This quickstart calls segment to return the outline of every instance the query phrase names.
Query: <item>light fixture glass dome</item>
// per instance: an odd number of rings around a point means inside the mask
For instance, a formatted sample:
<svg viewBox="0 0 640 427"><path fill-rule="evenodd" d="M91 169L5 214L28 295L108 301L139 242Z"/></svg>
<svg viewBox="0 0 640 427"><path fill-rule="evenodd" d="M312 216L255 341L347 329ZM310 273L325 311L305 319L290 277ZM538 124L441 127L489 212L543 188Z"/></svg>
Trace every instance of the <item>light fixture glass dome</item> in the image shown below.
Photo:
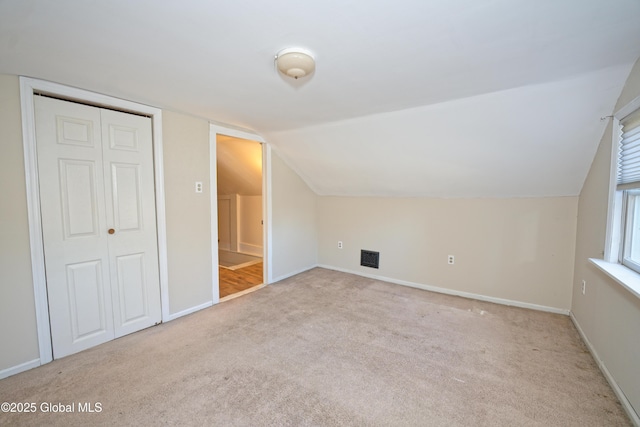
<svg viewBox="0 0 640 427"><path fill-rule="evenodd" d="M315 62L314 58L310 52L301 48L288 48L280 51L276 56L276 62L278 70L284 74L295 79L306 76L313 72L315 68Z"/></svg>

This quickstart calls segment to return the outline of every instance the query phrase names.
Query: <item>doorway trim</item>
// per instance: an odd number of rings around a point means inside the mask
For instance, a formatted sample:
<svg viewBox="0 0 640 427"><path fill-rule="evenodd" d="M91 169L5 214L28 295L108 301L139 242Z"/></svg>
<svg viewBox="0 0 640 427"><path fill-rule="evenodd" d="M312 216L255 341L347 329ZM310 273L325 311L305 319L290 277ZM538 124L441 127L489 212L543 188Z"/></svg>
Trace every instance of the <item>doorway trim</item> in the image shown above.
<svg viewBox="0 0 640 427"><path fill-rule="evenodd" d="M149 116L152 120L157 231L158 245L158 257L162 320L166 322L169 317L169 304L166 231L162 130L162 111L157 108L51 82L20 76L20 91L27 202L32 270L37 332L40 357L40 365L53 361L50 330L44 258L38 177L34 105L34 93L51 95L63 99Z"/></svg>
<svg viewBox="0 0 640 427"><path fill-rule="evenodd" d="M271 232L271 215L272 211L271 202L271 148L262 137L255 133L217 124L210 123L210 173L211 227L212 257L212 268L214 304L219 303L218 247L218 239L217 174L217 134L258 142L262 146L262 196L263 238L263 284L271 284L271 255L272 251Z"/></svg>

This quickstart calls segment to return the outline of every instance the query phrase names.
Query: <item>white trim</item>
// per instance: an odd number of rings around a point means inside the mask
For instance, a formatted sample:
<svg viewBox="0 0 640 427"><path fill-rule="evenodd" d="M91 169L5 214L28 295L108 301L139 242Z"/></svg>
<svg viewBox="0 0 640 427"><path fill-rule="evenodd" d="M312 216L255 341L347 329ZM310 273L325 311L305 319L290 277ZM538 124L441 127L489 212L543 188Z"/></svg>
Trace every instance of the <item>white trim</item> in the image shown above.
<svg viewBox="0 0 640 427"><path fill-rule="evenodd" d="M207 302L178 312L169 315L166 321L171 321L176 319L193 313L203 309L211 307L213 304L212 300Z"/></svg>
<svg viewBox="0 0 640 427"><path fill-rule="evenodd" d="M39 194L36 149L34 105L33 96L34 92L50 94L66 99L88 102L94 105L147 115L152 118L154 157L155 187L158 248L159 274L163 321L168 321L169 315L168 267L167 261L166 230L162 129L162 111L157 108L55 83L20 76L20 89L25 167L25 173L33 281L38 339L41 365L52 361L52 347L49 329L49 315L47 299Z"/></svg>
<svg viewBox="0 0 640 427"><path fill-rule="evenodd" d="M152 120L154 148L154 161L156 200L156 213L159 267L159 276L161 293L162 315L163 321L169 321L170 315L169 290L168 265L167 240L166 223L165 200L164 175L163 147L162 128L162 111L158 109L156 114L154 114Z"/></svg>
<svg viewBox="0 0 640 427"><path fill-rule="evenodd" d="M329 269L334 269L329 267L324 267L317 264L315 264L308 267L303 268L293 272L287 273L278 277L274 278L272 283L275 283L289 278L294 276L305 272L310 270L314 268L321 267Z"/></svg>
<svg viewBox="0 0 640 427"><path fill-rule="evenodd" d="M218 252L219 248L218 241L218 203L217 182L217 130L215 126L210 124L209 138L210 164L209 163L210 171L209 184L210 192L210 218L211 224L210 228L211 240L212 266L212 304L216 304L220 302L219 285L219 272L218 267L219 261Z"/></svg>
<svg viewBox="0 0 640 427"><path fill-rule="evenodd" d="M232 271L251 266L262 262L262 259L259 260L246 262L241 264L230 266L219 265L219 268L221 268Z"/></svg>
<svg viewBox="0 0 640 427"><path fill-rule="evenodd" d="M589 261L611 278L635 296L635 297L640 298L640 274L619 263L613 263L598 259L589 258Z"/></svg>
<svg viewBox="0 0 640 427"><path fill-rule="evenodd" d="M620 248L620 235L621 225L620 221L622 209L621 202L621 196L617 190L618 147L619 119L614 116L612 120L612 135L609 182L608 204L607 211L606 238L604 252L604 259L611 262L617 262Z"/></svg>
<svg viewBox="0 0 640 427"><path fill-rule="evenodd" d="M529 303L499 298L449 289L391 278L383 276L363 273L363 272L340 268L321 264L319 267L351 274L392 283L438 293L456 296L504 305L511 306L564 315L569 315L569 310Z"/></svg>
<svg viewBox="0 0 640 427"><path fill-rule="evenodd" d="M272 172L271 165L272 155L271 146L265 143L263 146L263 193L268 196L263 198L263 248L264 252L263 261L263 266L264 270L263 275L263 283L268 284L273 283L272 255L272 219Z"/></svg>
<svg viewBox="0 0 640 427"><path fill-rule="evenodd" d="M212 270L212 288L214 305L219 302L218 244L217 189L217 134L224 135L236 138L259 142L262 146L262 171L263 231L263 242L268 242L263 247L262 257L264 261L263 268L263 282L268 284L267 273L271 268L271 253L268 249L270 242L270 214L269 210L271 197L270 174L271 164L268 146L263 138L256 133L241 130L217 124L210 123L209 143L210 155L210 182L211 218Z"/></svg>
<svg viewBox="0 0 640 427"><path fill-rule="evenodd" d="M255 133L251 131L245 131L225 126L218 124L210 123L210 129L211 133L224 135L236 138L241 139L262 143L266 142L262 137Z"/></svg>
<svg viewBox="0 0 640 427"><path fill-rule="evenodd" d="M256 245L248 243L240 242L238 244L238 252L240 253L261 257L263 256L264 252L263 246Z"/></svg>
<svg viewBox="0 0 640 427"><path fill-rule="evenodd" d="M379 275L369 274L357 271L321 264L317 264L312 266L290 273L277 277L274 281L274 283L288 278L312 269L317 267L341 272L400 285L443 294L451 295L509 306L513 306L523 308L564 315L569 315L569 310L535 304L516 301L460 291L443 288L401 280Z"/></svg>
<svg viewBox="0 0 640 427"><path fill-rule="evenodd" d="M0 370L0 380L19 373L35 368L41 365L40 359L33 359L35 360L28 361L12 367Z"/></svg>
<svg viewBox="0 0 640 427"><path fill-rule="evenodd" d="M262 283L263 284L259 284L252 287L239 292L234 293L220 299L220 302L225 302L236 298L256 291L266 286L266 284Z"/></svg>
<svg viewBox="0 0 640 427"><path fill-rule="evenodd" d="M625 411L636 427L640 426L640 417L631 404L624 393L608 370L606 366L589 340L572 312L570 312L569 315L573 323L598 366L612 388L619 400Z"/></svg>
<svg viewBox="0 0 640 427"><path fill-rule="evenodd" d="M49 330L49 317L44 260L44 249L42 235L42 227L40 213L39 187L37 171L37 159L35 141L35 121L33 92L34 88L32 80L20 77L20 89L24 154L26 189L30 242L32 272L34 292L36 321L39 351L40 356L39 360L41 364L50 363L53 359L51 338Z"/></svg>
<svg viewBox="0 0 640 427"><path fill-rule="evenodd" d="M620 193L617 189L618 147L620 129L620 121L630 114L640 108L640 95L613 114L612 124L610 169L608 203L605 246L604 251L604 260L613 263L619 262L619 255L621 240L621 225L620 221L622 210Z"/></svg>

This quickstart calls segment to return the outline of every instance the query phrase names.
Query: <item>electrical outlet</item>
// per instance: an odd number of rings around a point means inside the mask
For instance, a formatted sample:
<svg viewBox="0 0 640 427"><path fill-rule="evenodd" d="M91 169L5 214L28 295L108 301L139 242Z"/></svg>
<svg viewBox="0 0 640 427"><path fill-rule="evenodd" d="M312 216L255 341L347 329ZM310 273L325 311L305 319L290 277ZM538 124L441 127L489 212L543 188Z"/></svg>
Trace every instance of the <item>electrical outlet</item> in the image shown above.
<svg viewBox="0 0 640 427"><path fill-rule="evenodd" d="M202 193L203 189L203 183L201 182L195 182L195 192L198 193Z"/></svg>
<svg viewBox="0 0 640 427"><path fill-rule="evenodd" d="M586 281L584 280L582 280L582 294L585 295L586 293Z"/></svg>
<svg viewBox="0 0 640 427"><path fill-rule="evenodd" d="M454 263L454 256L452 255L448 255L448 264L453 265Z"/></svg>
<svg viewBox="0 0 640 427"><path fill-rule="evenodd" d="M342 241L338 241L338 248L341 249L343 248L343 243Z"/></svg>

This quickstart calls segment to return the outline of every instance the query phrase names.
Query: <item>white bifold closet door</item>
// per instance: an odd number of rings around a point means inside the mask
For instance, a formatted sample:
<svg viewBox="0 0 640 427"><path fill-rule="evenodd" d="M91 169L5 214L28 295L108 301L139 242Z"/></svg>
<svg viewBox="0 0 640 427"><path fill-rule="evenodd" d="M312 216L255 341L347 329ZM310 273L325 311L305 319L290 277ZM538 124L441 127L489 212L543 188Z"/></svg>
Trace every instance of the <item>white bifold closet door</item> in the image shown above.
<svg viewBox="0 0 640 427"><path fill-rule="evenodd" d="M161 319L161 309L158 264L151 118L40 96L35 96L37 155L49 314L54 358L62 357L159 323Z"/></svg>

